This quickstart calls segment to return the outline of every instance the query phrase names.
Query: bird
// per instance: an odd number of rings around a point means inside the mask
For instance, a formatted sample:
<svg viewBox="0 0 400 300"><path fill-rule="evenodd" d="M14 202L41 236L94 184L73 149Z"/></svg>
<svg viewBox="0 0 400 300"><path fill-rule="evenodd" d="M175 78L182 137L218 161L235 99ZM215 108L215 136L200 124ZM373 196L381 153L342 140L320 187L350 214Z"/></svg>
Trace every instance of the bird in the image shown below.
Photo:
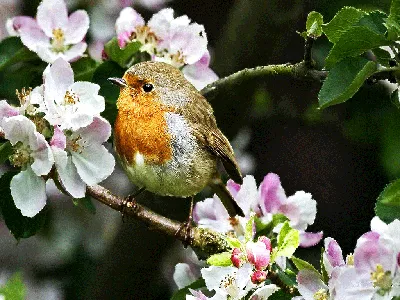
<svg viewBox="0 0 400 300"><path fill-rule="evenodd" d="M223 183L216 164L221 161L229 177L238 184L243 184L243 179L232 148L228 140L217 126L212 107L196 88L186 79L180 70L169 64L162 62L146 61L131 66L121 78L112 77L107 80L121 88L117 102L117 114L114 126L114 146L119 160L129 179L138 187L140 192L146 190L158 195L187 198L191 197L191 205L190 218L193 210L193 197L209 185L216 193L224 205L230 217L244 216L243 212Z"/></svg>

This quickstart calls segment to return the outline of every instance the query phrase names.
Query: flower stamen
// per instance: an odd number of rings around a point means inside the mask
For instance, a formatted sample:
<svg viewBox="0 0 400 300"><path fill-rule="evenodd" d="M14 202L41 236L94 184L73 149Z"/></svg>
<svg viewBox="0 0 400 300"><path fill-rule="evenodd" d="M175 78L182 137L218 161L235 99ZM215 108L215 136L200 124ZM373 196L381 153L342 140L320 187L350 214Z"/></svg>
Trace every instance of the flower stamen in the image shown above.
<svg viewBox="0 0 400 300"><path fill-rule="evenodd" d="M392 284L391 272L390 271L386 271L386 273L382 266L383 265L379 264L376 266L376 270L375 272L371 272L371 280L374 286L380 288L381 292L385 293L386 291L390 291Z"/></svg>
<svg viewBox="0 0 400 300"><path fill-rule="evenodd" d="M67 105L73 105L80 101L78 96L76 94L69 91L67 91L64 97L64 104Z"/></svg>
<svg viewBox="0 0 400 300"><path fill-rule="evenodd" d="M313 296L314 299L317 300L327 300L329 299L327 290L323 289L321 289L317 291Z"/></svg>
<svg viewBox="0 0 400 300"><path fill-rule="evenodd" d="M14 152L9 158L11 164L16 167L23 167L27 165L33 163L33 159L31 156L31 150L29 146L30 145L25 145L21 143L23 142L19 142L15 145L14 150Z"/></svg>
<svg viewBox="0 0 400 300"><path fill-rule="evenodd" d="M64 44L65 40L65 36L64 31L60 28L55 28L57 29L53 29L52 34L53 32L53 37L51 41L52 49L55 52L64 52L65 50L65 46Z"/></svg>

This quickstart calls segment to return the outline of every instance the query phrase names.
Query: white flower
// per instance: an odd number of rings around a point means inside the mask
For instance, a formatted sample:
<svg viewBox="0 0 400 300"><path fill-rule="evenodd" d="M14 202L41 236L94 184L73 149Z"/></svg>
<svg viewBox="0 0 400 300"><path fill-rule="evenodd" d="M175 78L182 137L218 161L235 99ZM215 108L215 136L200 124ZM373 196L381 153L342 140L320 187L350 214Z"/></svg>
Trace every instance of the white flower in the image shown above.
<svg viewBox="0 0 400 300"><path fill-rule="evenodd" d="M75 198L80 198L85 197L86 185L93 185L98 183L108 177L114 169L115 163L114 158L102 144L107 141L111 134L111 127L107 120L99 116L94 118L92 123L71 133L64 134L59 127L55 126L55 132L51 144L56 166L61 182L68 193Z"/></svg>
<svg viewBox="0 0 400 300"><path fill-rule="evenodd" d="M44 104L38 109L45 113L45 117L51 125L58 125L62 129L69 129L74 131L82 127L87 126L92 123L94 116L98 115L104 110L105 106L104 98L98 94L100 87L96 84L88 82L74 82L74 77L72 68L64 59L59 58L51 65L47 67L44 73L44 85L40 88L33 90L32 94L38 94L44 98Z"/></svg>
<svg viewBox="0 0 400 300"><path fill-rule="evenodd" d="M83 40L89 27L89 18L85 10L80 10L77 11L68 16L66 4L63 0L43 0L38 7L36 20L23 16L15 17L8 22L8 27L10 34L19 35L23 44L32 51L36 52L41 59L49 63L54 62L57 58L61 57L68 61L72 61L81 57L85 51L87 46Z"/></svg>
<svg viewBox="0 0 400 300"><path fill-rule="evenodd" d="M49 173L54 161L50 148L43 135L37 132L34 124L27 117L20 115L3 119L2 124L5 136L14 147L14 153L10 156L10 161L14 166L23 168L21 172L12 178L10 186L12 196L16 206L24 216L31 217L35 216L45 205L46 201L45 185L45 181L41 176Z"/></svg>

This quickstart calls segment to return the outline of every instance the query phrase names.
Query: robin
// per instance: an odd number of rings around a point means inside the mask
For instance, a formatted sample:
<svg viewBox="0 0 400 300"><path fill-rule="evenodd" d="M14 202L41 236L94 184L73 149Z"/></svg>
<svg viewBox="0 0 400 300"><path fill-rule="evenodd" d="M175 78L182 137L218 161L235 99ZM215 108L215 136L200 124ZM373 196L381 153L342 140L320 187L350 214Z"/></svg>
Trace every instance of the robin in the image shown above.
<svg viewBox="0 0 400 300"><path fill-rule="evenodd" d="M181 197L192 197L191 209L193 205L193 196L198 193L207 185L211 186L219 196L231 217L244 214L222 182L217 170L217 162L221 161L229 176L240 185L243 181L230 143L217 126L212 107L193 85L186 80L181 71L168 64L160 62L141 62L128 69L122 78L109 78L110 81L120 87L120 93L117 102L118 112L114 127L114 145L121 163L131 181L143 191L144 189L159 195Z"/></svg>

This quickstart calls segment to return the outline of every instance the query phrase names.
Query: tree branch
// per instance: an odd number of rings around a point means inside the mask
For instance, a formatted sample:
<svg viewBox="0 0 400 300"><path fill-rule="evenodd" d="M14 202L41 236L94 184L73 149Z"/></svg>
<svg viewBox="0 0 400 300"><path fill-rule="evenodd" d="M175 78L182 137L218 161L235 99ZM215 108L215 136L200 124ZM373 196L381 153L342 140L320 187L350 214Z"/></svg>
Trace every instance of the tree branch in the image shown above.
<svg viewBox="0 0 400 300"><path fill-rule="evenodd" d="M202 95L206 97L209 100L213 99L216 95L216 91L221 88L233 88L238 85L244 81L252 78L273 76L280 75L287 75L291 76L295 78L308 79L319 81L325 79L328 73L327 71L323 71L317 70L307 67L307 65L304 61L296 64L286 64L262 66L257 67L253 68L247 68L220 79L208 85L203 89L201 91Z"/></svg>
<svg viewBox="0 0 400 300"><path fill-rule="evenodd" d="M139 204L135 201L129 202L125 199L112 194L110 191L103 187L98 185L87 187L87 193L95 199L111 208L120 212L125 215L130 216L142 221L151 229L173 236L182 241L189 244L197 253L204 257L207 257L213 254L223 252L229 249L228 245L225 240L223 235L209 229L194 227L190 228L190 240L186 241L185 230L179 230L183 228L184 224L175 221L162 216Z"/></svg>

